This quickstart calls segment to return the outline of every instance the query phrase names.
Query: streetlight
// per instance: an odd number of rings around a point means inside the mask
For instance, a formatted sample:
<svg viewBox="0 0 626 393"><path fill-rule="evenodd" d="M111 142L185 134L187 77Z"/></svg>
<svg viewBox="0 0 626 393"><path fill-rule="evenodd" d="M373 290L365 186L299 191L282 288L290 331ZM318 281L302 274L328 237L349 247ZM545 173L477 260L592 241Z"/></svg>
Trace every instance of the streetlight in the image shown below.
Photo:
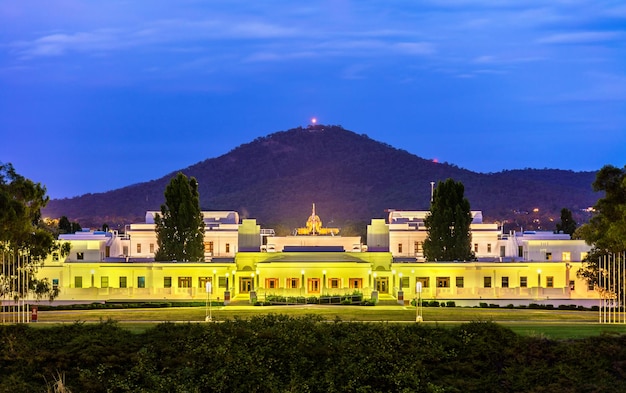
<svg viewBox="0 0 626 393"><path fill-rule="evenodd" d="M541 269L539 269L537 270L538 278L538 287L541 287Z"/></svg>
<svg viewBox="0 0 626 393"><path fill-rule="evenodd" d="M401 272L397 275L399 275L399 290L402 291L403 287L402 288L402 283L403 273Z"/></svg>
<svg viewBox="0 0 626 393"><path fill-rule="evenodd" d="M421 294L422 292L422 282L418 281L416 283L416 322L419 322L418 323L423 321L422 314Z"/></svg>
<svg viewBox="0 0 626 393"><path fill-rule="evenodd" d="M212 291L212 283L208 280L205 287L207 295L207 299L205 309L205 321L208 322L212 321L210 295Z"/></svg>
<svg viewBox="0 0 626 393"><path fill-rule="evenodd" d="M327 271L325 270L323 270L323 276L322 289L322 293L326 292L325 291L326 281L326 277Z"/></svg>
<svg viewBox="0 0 626 393"><path fill-rule="evenodd" d="M91 285L92 289L94 287L95 277L94 278L95 270L93 269L91 269Z"/></svg>
<svg viewBox="0 0 626 393"><path fill-rule="evenodd" d="M301 270L301 281L302 279L301 288L301 296L304 288L304 280L305 270Z"/></svg>

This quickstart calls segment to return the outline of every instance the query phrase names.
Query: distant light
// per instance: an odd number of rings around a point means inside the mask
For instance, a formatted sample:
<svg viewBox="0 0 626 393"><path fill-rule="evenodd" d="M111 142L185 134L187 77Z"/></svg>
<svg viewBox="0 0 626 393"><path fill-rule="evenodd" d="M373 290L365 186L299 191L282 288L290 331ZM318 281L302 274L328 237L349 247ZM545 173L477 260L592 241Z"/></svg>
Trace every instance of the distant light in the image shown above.
<svg viewBox="0 0 626 393"><path fill-rule="evenodd" d="M435 158L431 161L434 163L438 163L439 162L437 158Z"/></svg>
<svg viewBox="0 0 626 393"><path fill-rule="evenodd" d="M539 212L539 208L534 208L533 211L534 212L536 213Z"/></svg>
<svg viewBox="0 0 626 393"><path fill-rule="evenodd" d="M314 126L317 122L317 119L316 118L313 118L312 117L311 122Z"/></svg>

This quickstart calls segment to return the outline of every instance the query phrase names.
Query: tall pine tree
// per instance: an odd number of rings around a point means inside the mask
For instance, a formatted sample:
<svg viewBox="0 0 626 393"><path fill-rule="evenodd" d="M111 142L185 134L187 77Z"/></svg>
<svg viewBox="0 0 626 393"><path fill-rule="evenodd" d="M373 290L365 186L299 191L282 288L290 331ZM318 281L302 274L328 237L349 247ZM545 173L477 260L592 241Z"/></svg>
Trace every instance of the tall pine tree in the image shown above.
<svg viewBox="0 0 626 393"><path fill-rule="evenodd" d="M204 225L203 216L199 204L198 183L194 177L190 178L179 172L170 182L165 191L165 204L161 206L161 215L157 214L155 218L158 250L155 254L155 260L160 261L200 262L204 260Z"/></svg>
<svg viewBox="0 0 626 393"><path fill-rule="evenodd" d="M471 249L471 238L470 225L472 220L469 201L464 196L464 185L460 182L456 182L452 179L448 179L444 182L439 182L434 192L430 211L425 220L425 224L428 234L423 246L426 259L430 261L452 261L457 260L462 261L473 260L475 256Z"/></svg>

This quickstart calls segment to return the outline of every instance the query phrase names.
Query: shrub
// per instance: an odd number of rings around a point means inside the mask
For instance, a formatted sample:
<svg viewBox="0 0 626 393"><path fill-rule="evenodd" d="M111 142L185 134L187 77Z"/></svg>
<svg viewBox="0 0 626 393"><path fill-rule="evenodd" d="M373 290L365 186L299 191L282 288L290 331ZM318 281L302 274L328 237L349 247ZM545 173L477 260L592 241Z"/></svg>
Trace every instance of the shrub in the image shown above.
<svg viewBox="0 0 626 393"><path fill-rule="evenodd" d="M446 306L449 307L456 307L456 305L455 301L450 300L446 302Z"/></svg>
<svg viewBox="0 0 626 393"><path fill-rule="evenodd" d="M488 304L483 302L480 302L479 305L480 308L488 308Z"/></svg>

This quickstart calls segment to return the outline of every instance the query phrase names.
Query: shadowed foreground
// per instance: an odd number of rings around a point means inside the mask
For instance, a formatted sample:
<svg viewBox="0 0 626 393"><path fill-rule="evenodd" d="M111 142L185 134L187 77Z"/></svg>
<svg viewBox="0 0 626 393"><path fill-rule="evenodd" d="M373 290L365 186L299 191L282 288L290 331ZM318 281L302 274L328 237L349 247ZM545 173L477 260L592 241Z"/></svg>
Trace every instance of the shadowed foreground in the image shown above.
<svg viewBox="0 0 626 393"><path fill-rule="evenodd" d="M518 336L510 330L493 322L475 322L449 327L415 324L321 322L320 317L310 316L295 318L273 314L246 320L236 319L218 323L162 323L140 334L134 334L111 321L95 324L76 323L39 329L23 325L0 326L0 382L0 392L44 392L60 379L71 392L389 392L503 392L514 391L533 392L626 391L626 335L605 335L576 340L555 341L543 338Z"/></svg>

